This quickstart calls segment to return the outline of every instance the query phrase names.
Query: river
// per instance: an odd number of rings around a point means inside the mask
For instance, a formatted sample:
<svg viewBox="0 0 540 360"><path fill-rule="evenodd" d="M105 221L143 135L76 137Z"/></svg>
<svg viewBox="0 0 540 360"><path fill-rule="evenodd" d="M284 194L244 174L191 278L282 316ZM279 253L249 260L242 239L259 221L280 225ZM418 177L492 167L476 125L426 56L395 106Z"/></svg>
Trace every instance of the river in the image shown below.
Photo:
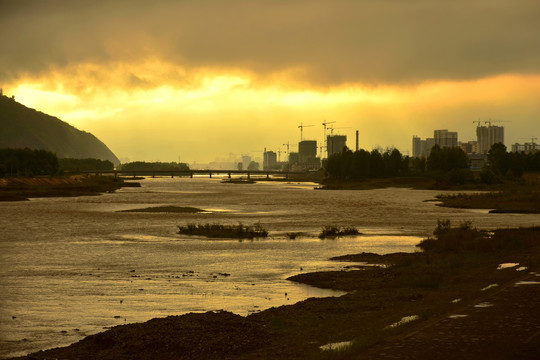
<svg viewBox="0 0 540 360"><path fill-rule="evenodd" d="M289 282L285 278L299 273L321 270L343 270L347 264L328 261L328 257L363 252L385 253L416 250L415 245L435 228L438 219L449 219L454 223L469 221L481 228L540 225L540 215L489 214L485 211L442 208L429 201L442 192L401 189L383 189L364 191L314 191L315 184L274 182L263 182L252 184L223 184L220 179L150 178L141 181L142 188L124 188L116 192L95 196L33 199L27 202L0 202L0 357L24 355L29 352L73 343L86 336L120 324L145 321L155 317L222 309L245 315L271 307L291 304L313 296L340 296L340 292L318 289ZM254 224L258 222L271 232L269 238L250 241L214 240L177 234L177 224L198 223ZM316 237L323 225L356 226L363 235L332 240L321 240ZM119 211L162 205L189 206L205 209L204 213L190 214L168 213L131 213ZM293 240L287 239L286 232L304 232L304 236Z"/></svg>

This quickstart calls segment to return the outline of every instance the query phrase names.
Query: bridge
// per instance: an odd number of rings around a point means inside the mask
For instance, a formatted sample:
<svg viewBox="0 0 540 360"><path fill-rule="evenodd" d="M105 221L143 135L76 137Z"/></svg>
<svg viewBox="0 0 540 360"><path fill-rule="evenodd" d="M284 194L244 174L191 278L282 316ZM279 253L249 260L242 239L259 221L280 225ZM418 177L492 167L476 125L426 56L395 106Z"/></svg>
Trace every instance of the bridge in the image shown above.
<svg viewBox="0 0 540 360"><path fill-rule="evenodd" d="M266 176L266 180L270 178L270 175L281 176L287 179L291 176L300 176L305 175L309 172L297 171L260 170L227 170L207 169L205 170L95 170L85 171L85 173L99 175L130 176L134 177L141 176L149 176L154 177L158 176L183 177L188 177L193 178L194 175L208 175L211 179L213 175L226 174L230 178L234 175L247 175L248 180L253 176Z"/></svg>

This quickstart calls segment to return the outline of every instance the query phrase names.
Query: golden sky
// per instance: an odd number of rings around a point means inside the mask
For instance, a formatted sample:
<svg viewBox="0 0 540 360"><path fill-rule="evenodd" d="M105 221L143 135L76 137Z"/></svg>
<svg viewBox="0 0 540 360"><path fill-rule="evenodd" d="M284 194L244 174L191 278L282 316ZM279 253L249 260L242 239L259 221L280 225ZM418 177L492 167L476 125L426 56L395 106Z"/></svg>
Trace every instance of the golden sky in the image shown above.
<svg viewBox="0 0 540 360"><path fill-rule="evenodd" d="M314 125L304 128L304 139L323 140L323 121L334 121L335 133L348 135L348 146L354 148L354 131L359 130L361 148L396 147L403 152L411 151L412 136L431 137L435 128L458 131L460 141L475 140L476 119L504 126L506 147L540 134L540 1L460 0L368 0L164 1L0 0L0 88L23 104L55 116L100 138L119 158L132 160L201 162L244 154L259 156L263 149L285 150L288 141L294 151L300 138L299 124Z"/></svg>

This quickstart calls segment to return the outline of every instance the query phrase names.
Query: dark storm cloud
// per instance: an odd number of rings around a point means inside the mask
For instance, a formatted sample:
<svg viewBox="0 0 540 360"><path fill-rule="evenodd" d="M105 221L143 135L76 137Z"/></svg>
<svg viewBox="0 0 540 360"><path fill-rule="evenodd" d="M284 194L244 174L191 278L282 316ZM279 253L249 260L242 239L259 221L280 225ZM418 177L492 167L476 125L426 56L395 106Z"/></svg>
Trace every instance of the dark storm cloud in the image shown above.
<svg viewBox="0 0 540 360"><path fill-rule="evenodd" d="M55 68L81 63L137 62L154 57L189 69L201 67L243 68L262 76L293 68L304 70L304 80L317 84L334 84L346 82L383 83L415 82L430 79L469 79L505 73L540 73L540 2L536 0L509 1L491 0L465 1L410 0L272 1L49 1L0 1L0 81L13 79L23 74L36 74Z"/></svg>

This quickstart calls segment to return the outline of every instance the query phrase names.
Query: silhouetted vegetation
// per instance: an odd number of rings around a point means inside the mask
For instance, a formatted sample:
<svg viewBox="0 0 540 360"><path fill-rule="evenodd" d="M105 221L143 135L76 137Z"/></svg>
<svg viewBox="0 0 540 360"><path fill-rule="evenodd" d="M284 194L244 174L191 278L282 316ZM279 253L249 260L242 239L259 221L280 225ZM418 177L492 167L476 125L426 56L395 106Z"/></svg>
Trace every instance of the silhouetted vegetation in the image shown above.
<svg viewBox="0 0 540 360"><path fill-rule="evenodd" d="M499 192L479 193L472 194L440 195L436 197L442 201L442 206L457 208L482 209L490 209L490 213L540 213L540 192L537 187L525 187L518 189L512 189Z"/></svg>
<svg viewBox="0 0 540 360"><path fill-rule="evenodd" d="M428 171L442 171L446 172L457 169L467 169L469 166L469 162L466 154L461 148L455 147L447 147L441 148L437 145L434 145L432 148L428 157L426 166Z"/></svg>
<svg viewBox="0 0 540 360"><path fill-rule="evenodd" d="M179 230L178 234L203 236L217 238L245 238L252 239L258 237L268 237L268 231L262 227L262 225L258 223L251 226L241 224L235 225L211 224L196 224L192 223L185 226L178 226Z"/></svg>
<svg viewBox="0 0 540 360"><path fill-rule="evenodd" d="M204 210L198 208L190 207L167 206L161 206L157 207L151 207L139 209L136 209L122 210L118 212L144 212L169 213L194 213L203 212Z"/></svg>
<svg viewBox="0 0 540 360"><path fill-rule="evenodd" d="M107 160L94 159L90 158L86 159L81 159L63 158L59 160L59 165L60 171L67 172L75 173L84 171L101 170L114 170L114 165L111 161Z"/></svg>
<svg viewBox="0 0 540 360"><path fill-rule="evenodd" d="M345 227L341 227L333 225L326 225L328 226L324 226L319 235L319 238L333 238L345 236L359 235L360 233L356 228L351 226Z"/></svg>
<svg viewBox="0 0 540 360"><path fill-rule="evenodd" d="M59 164L58 159L55 154L44 150L32 150L28 148L22 149L0 149L0 177L12 176L22 176L53 175L57 173L59 168Z"/></svg>
<svg viewBox="0 0 540 360"><path fill-rule="evenodd" d="M363 149L353 152L346 147L342 152L331 155L328 159L325 166L325 171L328 176L332 178L345 179L360 179L384 177L392 177L408 173L409 169L409 158L404 156L396 149L389 149L382 153L376 149L369 152Z"/></svg>
<svg viewBox="0 0 540 360"><path fill-rule="evenodd" d="M471 222L464 222L456 227L452 227L450 220L439 220L437 227L434 232L435 238L429 238L422 241L417 246L426 252L443 253L482 252L499 252L505 250L523 247L531 247L537 243L539 227L527 229L522 229L523 234L518 238L515 237L515 231L500 229L495 232L491 231L480 230L473 227Z"/></svg>
<svg viewBox="0 0 540 360"><path fill-rule="evenodd" d="M137 161L119 165L118 169L126 171L190 171L189 167L186 163L168 162L149 162Z"/></svg>
<svg viewBox="0 0 540 360"><path fill-rule="evenodd" d="M441 147L434 145L431 150L428 158L411 158L404 156L396 149L389 149L382 153L376 149L370 152L362 149L355 152L345 148L343 152L335 154L329 157L325 165L325 172L329 180L360 180L364 182L369 179L402 178L414 185L413 177L431 179L435 180L434 188L448 188L454 185L475 184L493 184L500 183L506 180L515 180L520 179L525 171L540 171L540 153L508 153L504 145L499 143L493 145L488 154L488 164L478 173L473 173L469 166L469 160L467 155L460 147ZM324 188L343 188L340 184L327 184Z"/></svg>

